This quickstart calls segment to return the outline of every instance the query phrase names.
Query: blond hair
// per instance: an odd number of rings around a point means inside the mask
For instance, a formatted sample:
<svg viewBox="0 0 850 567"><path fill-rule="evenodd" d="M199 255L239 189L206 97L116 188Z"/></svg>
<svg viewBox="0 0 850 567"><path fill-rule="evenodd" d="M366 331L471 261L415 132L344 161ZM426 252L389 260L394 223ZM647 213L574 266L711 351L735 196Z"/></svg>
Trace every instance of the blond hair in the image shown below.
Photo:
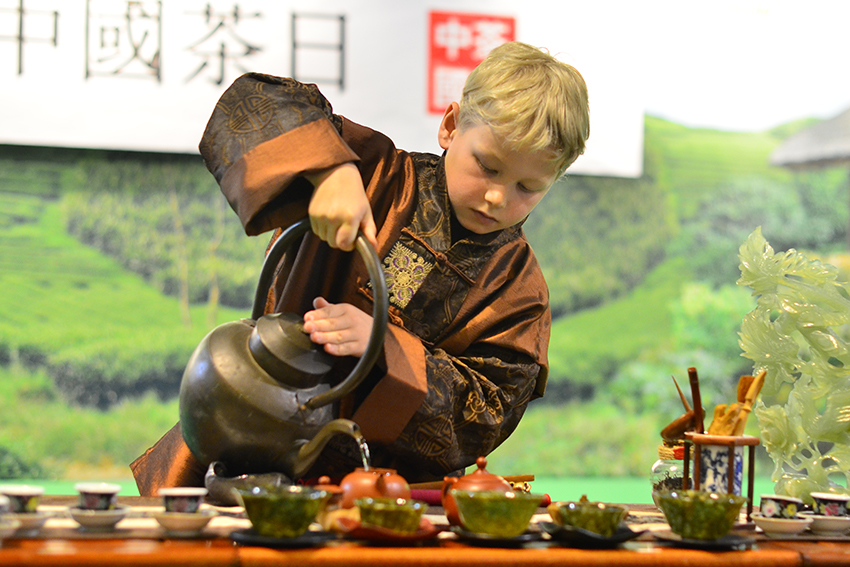
<svg viewBox="0 0 850 567"><path fill-rule="evenodd" d="M462 128L475 124L486 123L515 150L528 152L545 151L551 152L561 174L585 151L585 142L589 135L588 97L585 81L575 68L558 60L547 52L521 42L510 42L495 48L468 76L459 105L458 127Z"/></svg>

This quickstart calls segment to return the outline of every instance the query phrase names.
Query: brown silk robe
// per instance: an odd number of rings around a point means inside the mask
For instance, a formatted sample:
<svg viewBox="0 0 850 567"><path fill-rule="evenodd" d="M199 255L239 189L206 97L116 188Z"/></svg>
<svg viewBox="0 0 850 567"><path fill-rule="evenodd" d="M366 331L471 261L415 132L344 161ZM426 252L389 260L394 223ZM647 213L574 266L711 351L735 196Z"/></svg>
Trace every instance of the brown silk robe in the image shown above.
<svg viewBox="0 0 850 567"><path fill-rule="evenodd" d="M358 164L377 226L378 255L382 258L390 295L390 321L381 358L354 396L340 404L339 413L357 422L371 447L374 465L395 468L411 481L432 479L474 463L478 456L489 454L514 431L530 400L543 395L548 371L547 351L551 321L547 288L540 269L520 226L487 235L466 234L452 243L452 212L446 189L443 159L436 155L401 152L386 136L337 116L315 86L266 75L248 74L237 80L221 97L209 122L200 146L205 162L250 236L274 230L305 217L312 189L302 175L354 160ZM371 314L372 300L368 272L356 253L337 252L309 233L297 253L283 259L266 310L306 313L317 294L333 302L348 302ZM141 490L152 493L163 484L202 484L203 464L193 461L176 427L132 466ZM359 464L358 453L343 441L330 444L312 472L316 474L343 474Z"/></svg>

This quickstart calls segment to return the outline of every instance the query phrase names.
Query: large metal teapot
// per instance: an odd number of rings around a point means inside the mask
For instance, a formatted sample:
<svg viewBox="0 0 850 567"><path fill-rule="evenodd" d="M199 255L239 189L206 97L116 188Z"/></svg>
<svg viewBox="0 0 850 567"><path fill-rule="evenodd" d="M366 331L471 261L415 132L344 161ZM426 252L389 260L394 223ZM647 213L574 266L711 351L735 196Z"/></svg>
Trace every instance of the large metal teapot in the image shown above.
<svg viewBox="0 0 850 567"><path fill-rule="evenodd" d="M334 386L326 382L324 377L333 365L334 357L326 353L303 332L302 317L291 313L263 315L266 299L274 278L275 269L286 250L310 229L309 220L305 219L286 229L270 249L263 265L253 306L252 319L226 323L212 330L196 348L183 375L179 397L179 412L183 437L192 453L204 464L222 462L229 473L242 474L280 472L292 479L300 478L315 462L325 444L334 434L347 434L363 442L357 424L347 419L334 419L332 404L355 389L375 363L381 351L388 321L388 303L386 283L377 253L361 233L354 243L365 263L372 282L374 297L373 326L366 351L346 378Z"/></svg>

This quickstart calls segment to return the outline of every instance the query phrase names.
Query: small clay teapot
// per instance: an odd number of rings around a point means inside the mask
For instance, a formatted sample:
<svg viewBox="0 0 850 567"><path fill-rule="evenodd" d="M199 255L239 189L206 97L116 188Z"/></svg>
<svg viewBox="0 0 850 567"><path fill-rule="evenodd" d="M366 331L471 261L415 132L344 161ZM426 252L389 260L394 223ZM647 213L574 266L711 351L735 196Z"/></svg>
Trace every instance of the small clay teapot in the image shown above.
<svg viewBox="0 0 850 567"><path fill-rule="evenodd" d="M318 478L317 483L313 487L319 490L323 490L329 493L330 497L326 503L325 508L330 509L339 508L343 495L343 491L340 486L332 484L330 477L323 475Z"/></svg>
<svg viewBox="0 0 850 567"><path fill-rule="evenodd" d="M393 469L381 468L371 468L367 469L360 467L347 475L341 480L339 485L342 490L342 499L340 503L340 508L354 508L356 499L369 497L376 498L398 498L409 499L411 495L410 487L407 481Z"/></svg>
<svg viewBox="0 0 850 567"><path fill-rule="evenodd" d="M448 520L451 525L460 526L461 524L455 500L451 493L453 489L474 491L497 490L509 491L513 490L512 486L500 476L489 473L486 469L487 459L482 456L476 460L477 470L461 477L446 476L443 483L441 500Z"/></svg>

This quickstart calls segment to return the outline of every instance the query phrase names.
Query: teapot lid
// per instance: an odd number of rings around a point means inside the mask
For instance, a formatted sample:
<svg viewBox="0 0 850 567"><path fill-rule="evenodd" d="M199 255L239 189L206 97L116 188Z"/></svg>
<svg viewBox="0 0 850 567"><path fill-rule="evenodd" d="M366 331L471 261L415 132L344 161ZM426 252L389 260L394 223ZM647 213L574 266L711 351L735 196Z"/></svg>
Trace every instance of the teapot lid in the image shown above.
<svg viewBox="0 0 850 567"><path fill-rule="evenodd" d="M275 313L262 316L257 322L249 338L249 347L258 364L273 377L295 388L307 388L315 386L319 379L329 372L334 362L334 357L324 351L322 346L313 343L303 329L303 319L292 313Z"/></svg>
<svg viewBox="0 0 850 567"><path fill-rule="evenodd" d="M453 487L454 489L479 491L490 490L512 490L511 485L500 476L490 473L486 469L487 461L485 457L481 456L476 459L477 470L460 477Z"/></svg>
<svg viewBox="0 0 850 567"><path fill-rule="evenodd" d="M318 478L317 482L314 486L314 488L325 491L332 495L342 494L345 491L338 485L333 484L329 476L323 475Z"/></svg>

